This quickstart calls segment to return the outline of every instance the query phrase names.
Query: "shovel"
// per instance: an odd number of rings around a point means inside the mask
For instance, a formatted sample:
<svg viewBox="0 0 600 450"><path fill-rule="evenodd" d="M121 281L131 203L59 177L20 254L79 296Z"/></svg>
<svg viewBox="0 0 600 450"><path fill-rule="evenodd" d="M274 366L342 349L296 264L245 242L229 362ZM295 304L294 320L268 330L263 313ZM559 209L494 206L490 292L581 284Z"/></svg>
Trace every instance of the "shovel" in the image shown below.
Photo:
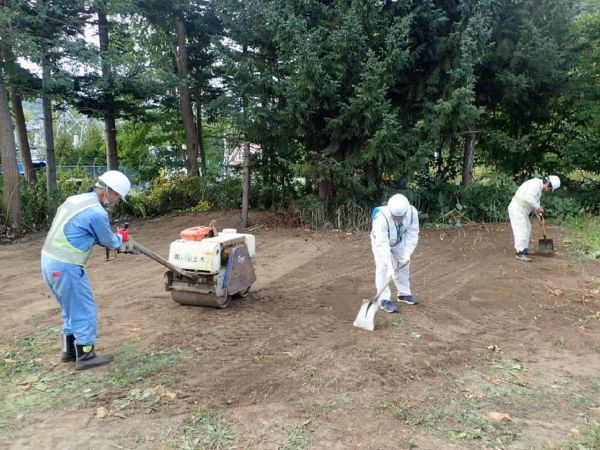
<svg viewBox="0 0 600 450"><path fill-rule="evenodd" d="M368 331L373 331L375 327L375 316L378 309L378 299L387 286L393 281L393 275L390 275L383 286L378 291L374 296L369 299L364 299L361 307L353 324L353 326L364 329Z"/></svg>
<svg viewBox="0 0 600 450"><path fill-rule="evenodd" d="M554 247L552 239L547 239L546 235L545 226L545 222L543 216L544 215L540 215L540 221L543 235L543 239L538 239L538 249L537 253L542 256L550 256L554 255Z"/></svg>

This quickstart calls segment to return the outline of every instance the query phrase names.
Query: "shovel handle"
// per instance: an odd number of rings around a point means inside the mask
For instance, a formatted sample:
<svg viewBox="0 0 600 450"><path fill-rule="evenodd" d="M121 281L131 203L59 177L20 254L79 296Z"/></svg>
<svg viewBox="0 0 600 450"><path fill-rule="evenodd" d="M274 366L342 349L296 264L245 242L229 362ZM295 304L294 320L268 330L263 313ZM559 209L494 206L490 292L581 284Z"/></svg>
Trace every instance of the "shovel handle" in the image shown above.
<svg viewBox="0 0 600 450"><path fill-rule="evenodd" d="M539 217L540 219L540 224L542 228L542 231L544 239L544 240L548 239L546 237L545 224L544 215L542 214L541 213Z"/></svg>
<svg viewBox="0 0 600 450"><path fill-rule="evenodd" d="M371 303L375 302L387 287L389 286L393 279L393 274L388 276L385 283L369 301ZM396 271L401 269L407 265L409 263L405 263L404 265L396 269Z"/></svg>
<svg viewBox="0 0 600 450"><path fill-rule="evenodd" d="M389 275L386 280L385 284L381 287L373 297L369 299L369 303L374 303L393 280L393 275Z"/></svg>

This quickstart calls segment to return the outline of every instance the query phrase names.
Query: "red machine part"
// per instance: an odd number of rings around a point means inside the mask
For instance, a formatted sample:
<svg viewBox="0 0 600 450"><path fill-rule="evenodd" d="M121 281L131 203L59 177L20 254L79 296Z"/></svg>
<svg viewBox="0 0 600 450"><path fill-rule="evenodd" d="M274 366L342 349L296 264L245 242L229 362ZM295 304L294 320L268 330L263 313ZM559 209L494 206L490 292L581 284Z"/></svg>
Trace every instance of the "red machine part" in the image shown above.
<svg viewBox="0 0 600 450"><path fill-rule="evenodd" d="M215 237L215 232L214 227L210 226L197 226L193 227L187 228L180 232L180 237L185 240L195 241L199 241L207 237Z"/></svg>

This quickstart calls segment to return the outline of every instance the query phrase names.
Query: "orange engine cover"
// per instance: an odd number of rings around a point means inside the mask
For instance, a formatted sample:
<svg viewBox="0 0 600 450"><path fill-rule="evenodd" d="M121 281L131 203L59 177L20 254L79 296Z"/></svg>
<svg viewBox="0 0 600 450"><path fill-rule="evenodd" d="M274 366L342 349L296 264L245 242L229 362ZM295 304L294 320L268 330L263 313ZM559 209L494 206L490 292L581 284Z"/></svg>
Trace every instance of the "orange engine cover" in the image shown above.
<svg viewBox="0 0 600 450"><path fill-rule="evenodd" d="M202 240L206 237L214 237L214 231L213 227L207 226L196 226L185 229L180 232L180 237L185 240L198 241Z"/></svg>

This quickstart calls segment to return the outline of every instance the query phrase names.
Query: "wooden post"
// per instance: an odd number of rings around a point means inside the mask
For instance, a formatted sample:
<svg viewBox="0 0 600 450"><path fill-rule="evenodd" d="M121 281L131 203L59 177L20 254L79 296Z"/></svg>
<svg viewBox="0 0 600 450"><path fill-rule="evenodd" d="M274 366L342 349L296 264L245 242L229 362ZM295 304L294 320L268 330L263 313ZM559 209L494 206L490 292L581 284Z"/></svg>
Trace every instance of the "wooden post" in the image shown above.
<svg viewBox="0 0 600 450"><path fill-rule="evenodd" d="M249 208L250 179L250 144L247 142L243 144L243 169L242 192L242 228L247 228L249 224L248 216Z"/></svg>
<svg viewBox="0 0 600 450"><path fill-rule="evenodd" d="M467 187L471 185L473 181L474 150L476 139L476 131L474 126L469 126L469 132L465 140L463 158L462 183L463 187Z"/></svg>

